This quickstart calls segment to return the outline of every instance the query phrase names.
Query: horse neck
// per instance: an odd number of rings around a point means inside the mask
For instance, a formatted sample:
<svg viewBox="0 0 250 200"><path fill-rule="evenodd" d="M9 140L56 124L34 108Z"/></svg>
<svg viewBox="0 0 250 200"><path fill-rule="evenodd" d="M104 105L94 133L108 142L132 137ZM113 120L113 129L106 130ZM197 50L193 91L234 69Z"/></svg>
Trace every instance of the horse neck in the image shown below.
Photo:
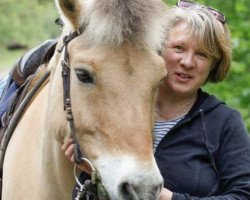
<svg viewBox="0 0 250 200"><path fill-rule="evenodd" d="M39 166L39 177L41 177L40 184L42 185L39 190L43 199L51 199L52 195L56 199L69 199L71 194L72 189L74 184L73 173L73 165L66 158L61 150L62 143L56 137L56 132L50 130L48 123L51 119L51 112L48 108L51 82L40 91L30 108L33 110L32 107L37 111L35 112L30 112L31 118L40 115L37 124L36 131L38 132L35 137L37 137L36 141L38 142L37 146L37 150Z"/></svg>
<svg viewBox="0 0 250 200"><path fill-rule="evenodd" d="M55 192L61 195L63 199L70 194L74 184L73 169L73 164L68 160L66 158L61 148L63 141L58 138L58 134L54 129L50 128L52 126L47 123L51 121L53 116L50 117L51 112L47 105L47 110L45 116L44 125L44 129L41 141L42 163L42 171L46 173L43 176L45 185L48 181L52 187Z"/></svg>
<svg viewBox="0 0 250 200"><path fill-rule="evenodd" d="M63 151L61 150L61 146L62 144L58 142L55 138L45 131L45 132L42 143L43 160L42 165L44 169L42 171L46 172L46 174L44 174L45 182L49 181L53 183L55 190L58 190L62 195L65 191L65 190L69 189L71 190L74 184L73 173L73 164L69 161L68 161L64 155Z"/></svg>

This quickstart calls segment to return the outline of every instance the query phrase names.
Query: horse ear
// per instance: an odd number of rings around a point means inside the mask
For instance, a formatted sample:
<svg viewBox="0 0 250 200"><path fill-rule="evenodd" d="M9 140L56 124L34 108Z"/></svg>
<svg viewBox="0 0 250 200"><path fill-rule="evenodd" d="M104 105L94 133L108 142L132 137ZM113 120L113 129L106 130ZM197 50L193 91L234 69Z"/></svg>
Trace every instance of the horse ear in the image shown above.
<svg viewBox="0 0 250 200"><path fill-rule="evenodd" d="M74 29L77 29L78 25L78 21L80 13L80 9L81 7L79 0L56 0L56 4L59 11L65 17L70 21Z"/></svg>

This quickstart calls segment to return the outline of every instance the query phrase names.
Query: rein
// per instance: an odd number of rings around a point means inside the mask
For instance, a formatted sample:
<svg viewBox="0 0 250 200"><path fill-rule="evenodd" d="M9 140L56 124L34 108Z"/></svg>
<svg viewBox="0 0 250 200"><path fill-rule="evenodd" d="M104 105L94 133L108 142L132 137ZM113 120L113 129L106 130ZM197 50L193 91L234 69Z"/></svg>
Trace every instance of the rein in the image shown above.
<svg viewBox="0 0 250 200"><path fill-rule="evenodd" d="M82 197L87 194L87 195L92 194L94 197L94 199L109 200L108 195L104 187L101 182L100 178L96 170L90 161L84 156L82 152L76 136L74 121L74 117L72 111L70 91L70 71L69 62L68 43L73 39L78 36L84 31L85 27L82 31L77 30L77 31L71 33L63 38L63 46L57 51L61 54L64 50L63 58L61 63L62 69L63 89L63 93L64 109L67 115L66 118L69 123L70 127L71 136L73 140L74 146L74 158L76 163L74 167L74 175L77 185L79 186L75 200L79 200ZM91 180L86 180L84 184L79 181L76 174L76 168L77 164L81 164L81 163L85 162L91 167L92 171L91 176Z"/></svg>
<svg viewBox="0 0 250 200"><path fill-rule="evenodd" d="M4 132L4 137L2 138L0 152L0 198L1 200L2 188L3 167L3 166L5 155L7 148L7 147L15 129L23 115L23 114L28 107L35 96L43 86L47 84L49 80L50 71L45 70L40 73L37 73L37 77L35 76L27 80L23 87L18 90L22 93L19 94L22 96L24 91L26 96L22 99L23 98L17 98L21 96L16 96L17 101L12 101L11 111L11 115L8 114L8 124L7 128ZM31 89L28 88L30 83L36 78L38 78L37 79ZM27 91L25 91L26 87L28 91L29 89L28 93L26 93Z"/></svg>

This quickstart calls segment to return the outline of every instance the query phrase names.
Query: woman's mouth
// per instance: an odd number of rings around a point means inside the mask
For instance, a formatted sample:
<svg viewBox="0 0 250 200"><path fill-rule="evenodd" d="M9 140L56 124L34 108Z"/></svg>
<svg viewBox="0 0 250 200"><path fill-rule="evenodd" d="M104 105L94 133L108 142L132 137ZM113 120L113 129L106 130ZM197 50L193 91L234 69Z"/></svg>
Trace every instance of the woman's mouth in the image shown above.
<svg viewBox="0 0 250 200"><path fill-rule="evenodd" d="M182 73L175 73L175 75L179 81L187 81L191 79L192 77L189 75Z"/></svg>

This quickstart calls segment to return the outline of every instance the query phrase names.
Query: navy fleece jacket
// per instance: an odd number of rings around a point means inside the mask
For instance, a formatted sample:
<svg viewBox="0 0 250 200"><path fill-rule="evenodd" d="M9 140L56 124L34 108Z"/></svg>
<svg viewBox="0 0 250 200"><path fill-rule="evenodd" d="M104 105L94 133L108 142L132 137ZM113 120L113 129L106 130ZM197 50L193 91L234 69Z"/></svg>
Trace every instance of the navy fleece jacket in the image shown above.
<svg viewBox="0 0 250 200"><path fill-rule="evenodd" d="M239 112L229 107L215 97L207 94L199 90L198 99L193 107L186 117L175 126L169 132L162 140L156 149L155 156L158 165L164 179L164 186L173 192L173 200L199 199L206 200L245 200L250 199L250 140L241 116Z"/></svg>

